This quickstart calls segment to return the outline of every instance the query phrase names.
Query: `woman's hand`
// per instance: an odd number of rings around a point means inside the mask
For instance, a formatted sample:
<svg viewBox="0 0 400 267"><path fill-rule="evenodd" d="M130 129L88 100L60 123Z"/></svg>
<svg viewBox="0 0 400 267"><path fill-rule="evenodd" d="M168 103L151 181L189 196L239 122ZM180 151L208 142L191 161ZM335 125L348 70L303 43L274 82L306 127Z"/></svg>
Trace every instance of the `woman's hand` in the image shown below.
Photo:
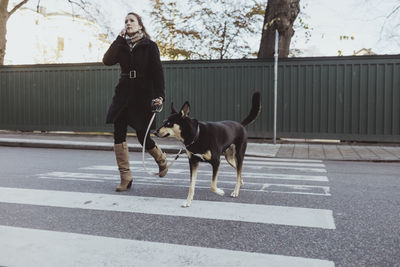
<svg viewBox="0 0 400 267"><path fill-rule="evenodd" d="M159 106L163 104L163 98L161 97L157 97L159 98L154 99L154 105Z"/></svg>
<svg viewBox="0 0 400 267"><path fill-rule="evenodd" d="M120 32L120 34L118 34L122 37L125 37L126 33L126 29L124 27Z"/></svg>

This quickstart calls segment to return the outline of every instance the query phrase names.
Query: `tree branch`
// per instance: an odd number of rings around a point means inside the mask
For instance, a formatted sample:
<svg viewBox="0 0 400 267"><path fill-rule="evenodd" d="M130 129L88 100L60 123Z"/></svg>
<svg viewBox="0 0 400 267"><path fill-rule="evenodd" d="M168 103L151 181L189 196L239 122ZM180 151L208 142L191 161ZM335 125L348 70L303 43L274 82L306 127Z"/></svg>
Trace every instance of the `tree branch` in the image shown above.
<svg viewBox="0 0 400 267"><path fill-rule="evenodd" d="M86 6L86 3L83 1L78 2L70 0L67 0L71 5L74 4L81 8L83 10L85 10Z"/></svg>
<svg viewBox="0 0 400 267"><path fill-rule="evenodd" d="M17 10L29 1L30 0L24 0L22 1L18 4L15 6L14 7L9 13L8 11L8 16L10 16Z"/></svg>
<svg viewBox="0 0 400 267"><path fill-rule="evenodd" d="M385 17L388 18L389 18L400 9L400 5L396 7L390 14Z"/></svg>

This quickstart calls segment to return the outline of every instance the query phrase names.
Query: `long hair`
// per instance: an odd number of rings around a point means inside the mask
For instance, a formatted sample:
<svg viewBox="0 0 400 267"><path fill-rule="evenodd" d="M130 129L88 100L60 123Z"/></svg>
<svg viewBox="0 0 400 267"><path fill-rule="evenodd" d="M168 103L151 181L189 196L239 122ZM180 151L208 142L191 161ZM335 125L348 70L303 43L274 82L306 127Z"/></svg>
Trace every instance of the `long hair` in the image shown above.
<svg viewBox="0 0 400 267"><path fill-rule="evenodd" d="M126 15L134 15L137 19L139 24L142 28L142 33L143 31L144 35L147 39L151 39L150 35L148 34L144 25L143 26L143 22L141 16L140 17L137 13L131 12L130 12Z"/></svg>

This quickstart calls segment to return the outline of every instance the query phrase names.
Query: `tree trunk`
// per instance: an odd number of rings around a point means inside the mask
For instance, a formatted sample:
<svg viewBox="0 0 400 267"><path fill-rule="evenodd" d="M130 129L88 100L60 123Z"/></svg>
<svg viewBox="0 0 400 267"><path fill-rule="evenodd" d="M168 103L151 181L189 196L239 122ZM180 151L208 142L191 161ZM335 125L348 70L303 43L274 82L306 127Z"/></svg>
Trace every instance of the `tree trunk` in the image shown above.
<svg viewBox="0 0 400 267"><path fill-rule="evenodd" d="M9 0L0 0L0 65L4 65L4 60L6 49L6 45L7 39L6 41L7 26L7 22L10 16L30 0L23 0L13 7L11 11L8 11L8 6Z"/></svg>
<svg viewBox="0 0 400 267"><path fill-rule="evenodd" d="M7 9L9 0L0 0L0 65L4 65L4 61L6 46L6 37L7 29L6 27L9 16L8 11Z"/></svg>
<svg viewBox="0 0 400 267"><path fill-rule="evenodd" d="M279 57L282 58L288 57L291 39L294 34L293 24L300 10L299 0L269 0L266 9L264 19L264 25L258 54L258 58L273 58L275 47L275 30L277 29L279 33Z"/></svg>

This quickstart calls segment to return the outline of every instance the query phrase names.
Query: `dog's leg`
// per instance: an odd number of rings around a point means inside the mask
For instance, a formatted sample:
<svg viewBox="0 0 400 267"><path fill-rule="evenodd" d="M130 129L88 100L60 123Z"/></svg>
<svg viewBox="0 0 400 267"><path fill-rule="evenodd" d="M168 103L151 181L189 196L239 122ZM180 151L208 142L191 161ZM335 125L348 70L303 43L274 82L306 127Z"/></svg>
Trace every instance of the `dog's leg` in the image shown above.
<svg viewBox="0 0 400 267"><path fill-rule="evenodd" d="M217 187L218 173L220 162L220 158L219 158L212 162L213 174L213 176L211 186L211 191L221 196L222 196L225 194L223 190L218 188Z"/></svg>
<svg viewBox="0 0 400 267"><path fill-rule="evenodd" d="M199 161L195 161L191 159L189 160L190 166L190 176L191 174L190 181L190 185L188 194L187 199L181 206L184 207L190 207L191 203L193 199L195 189L195 185L197 177L197 173L199 164Z"/></svg>
<svg viewBox="0 0 400 267"><path fill-rule="evenodd" d="M236 150L236 146L233 144L232 143L228 149L227 148L224 154L226 160L232 167L236 169L237 168L236 157L235 158Z"/></svg>
<svg viewBox="0 0 400 267"><path fill-rule="evenodd" d="M231 197L238 197L239 195L239 191L242 184L241 170L238 169L237 172L237 180L235 188L233 192L231 193Z"/></svg>
<svg viewBox="0 0 400 267"><path fill-rule="evenodd" d="M237 180L236 185L234 190L231 194L231 197L238 197L240 188L241 187L243 186L242 171L242 169L244 157L246 146L248 144L244 143L238 150L236 154L234 156L236 164L237 178Z"/></svg>

